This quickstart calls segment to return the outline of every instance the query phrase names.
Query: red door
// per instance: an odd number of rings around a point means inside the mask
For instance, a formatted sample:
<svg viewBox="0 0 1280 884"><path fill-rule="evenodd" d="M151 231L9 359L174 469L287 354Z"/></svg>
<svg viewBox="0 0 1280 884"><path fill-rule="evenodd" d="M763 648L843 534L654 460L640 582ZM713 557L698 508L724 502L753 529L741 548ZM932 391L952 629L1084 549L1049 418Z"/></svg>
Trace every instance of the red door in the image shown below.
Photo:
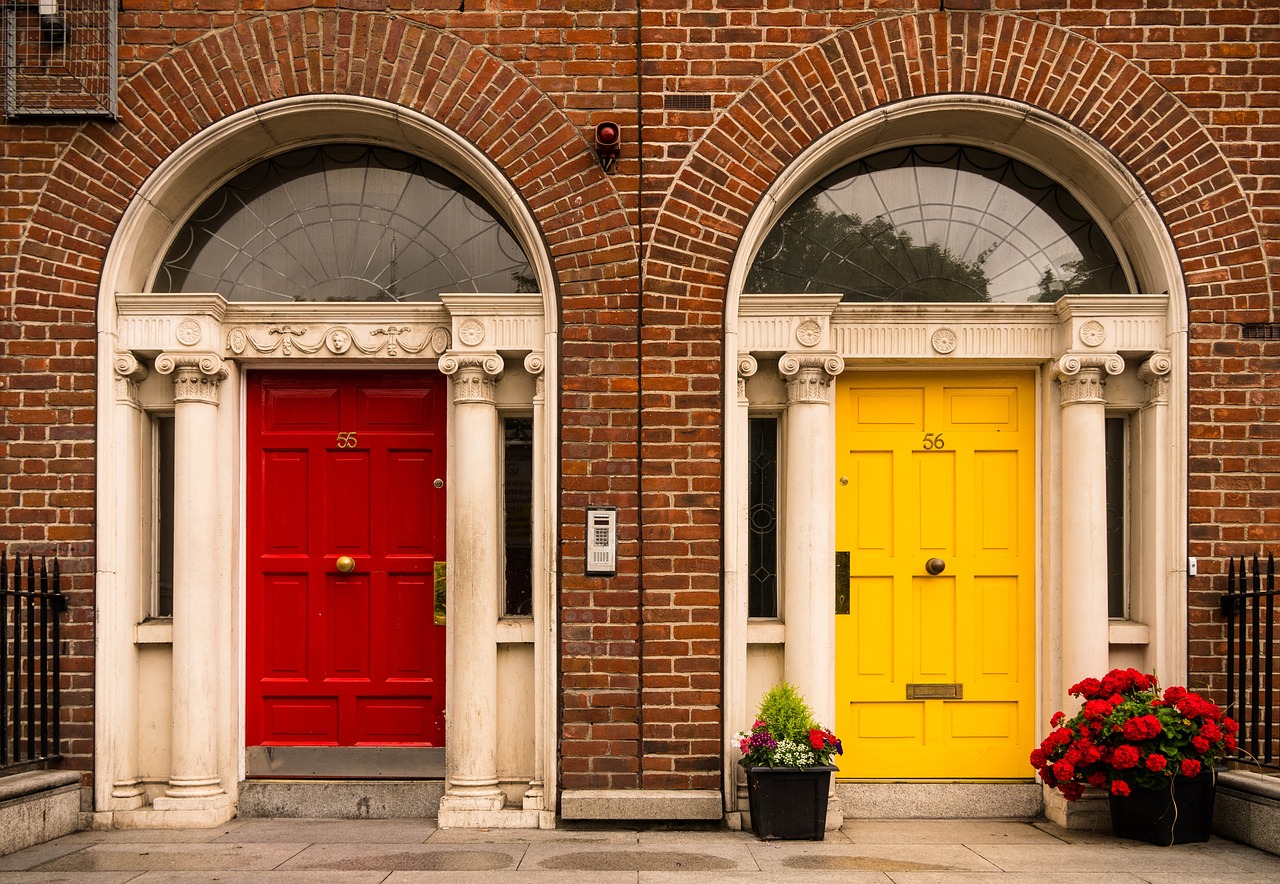
<svg viewBox="0 0 1280 884"><path fill-rule="evenodd" d="M444 558L445 386L440 376L422 373L269 372L249 375L247 426L247 650L246 745L360 746L365 745L442 746L444 741L444 628L434 622L433 565ZM346 574L339 570L341 556L352 559L355 567Z"/></svg>

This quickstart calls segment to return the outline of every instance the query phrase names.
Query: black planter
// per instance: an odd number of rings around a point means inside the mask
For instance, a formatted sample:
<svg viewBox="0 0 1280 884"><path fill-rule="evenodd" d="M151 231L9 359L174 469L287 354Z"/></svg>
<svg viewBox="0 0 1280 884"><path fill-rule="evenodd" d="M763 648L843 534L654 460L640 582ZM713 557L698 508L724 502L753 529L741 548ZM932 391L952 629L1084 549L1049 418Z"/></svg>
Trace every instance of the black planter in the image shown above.
<svg viewBox="0 0 1280 884"><path fill-rule="evenodd" d="M1152 790L1134 788L1131 797L1109 796L1113 835L1118 836L1164 846L1208 841L1212 832L1212 824L1216 787L1214 771L1209 770L1193 778L1177 776L1165 788Z"/></svg>
<svg viewBox="0 0 1280 884"><path fill-rule="evenodd" d="M824 765L801 768L746 766L752 828L757 837L763 840L824 840L828 795L834 766Z"/></svg>

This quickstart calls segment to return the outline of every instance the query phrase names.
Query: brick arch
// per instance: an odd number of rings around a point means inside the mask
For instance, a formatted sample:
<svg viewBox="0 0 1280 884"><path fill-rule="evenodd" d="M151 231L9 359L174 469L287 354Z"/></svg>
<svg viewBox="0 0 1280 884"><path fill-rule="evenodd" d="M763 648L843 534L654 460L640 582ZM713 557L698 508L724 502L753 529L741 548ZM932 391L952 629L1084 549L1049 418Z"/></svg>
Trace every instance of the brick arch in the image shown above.
<svg viewBox="0 0 1280 884"><path fill-rule="evenodd" d="M619 248L633 247L622 203L610 180L601 172L582 133L553 101L526 77L485 50L448 33L378 13L304 11L255 18L201 37L147 66L119 86L120 124L90 125L76 133L49 174L48 183L31 215L24 252L17 257L17 287L63 299L64 306L92 312L96 304L97 274L117 225L145 179L173 152L210 125L233 114L279 99L324 94L375 98L408 108L445 126L479 149L512 183L538 222L564 298L570 299L607 273L593 266L609 262L616 277ZM599 257L604 244L610 245L609 259Z"/></svg>
<svg viewBox="0 0 1280 884"><path fill-rule="evenodd" d="M1174 240L1191 299L1212 298L1213 311L1234 310L1256 319L1269 319L1271 299L1261 238L1248 203L1224 155L1186 106L1136 65L1073 32L1014 15L941 13L882 19L843 31L798 53L760 77L707 132L684 163L657 218L647 257L646 276L673 310L683 298L705 310L707 294L724 286L745 226L775 179L817 139L858 116L900 101L937 95L995 96L1035 107L1086 133L1112 153L1145 188Z"/></svg>

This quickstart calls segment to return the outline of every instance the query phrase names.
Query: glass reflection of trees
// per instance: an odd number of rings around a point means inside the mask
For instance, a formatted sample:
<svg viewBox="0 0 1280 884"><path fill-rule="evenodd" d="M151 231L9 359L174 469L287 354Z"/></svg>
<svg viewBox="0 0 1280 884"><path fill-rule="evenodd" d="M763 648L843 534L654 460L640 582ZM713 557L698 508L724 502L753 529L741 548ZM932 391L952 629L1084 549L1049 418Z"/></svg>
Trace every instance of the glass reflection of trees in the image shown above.
<svg viewBox="0 0 1280 884"><path fill-rule="evenodd" d="M1025 163L974 146L935 145L889 150L851 163L812 187L785 212L761 247L747 276L746 293L841 293L848 302L1008 302L1053 301L1067 293L1113 294L1131 292L1122 264L1101 228L1067 190Z"/></svg>
<svg viewBox="0 0 1280 884"><path fill-rule="evenodd" d="M475 189L442 168L401 151L362 145L328 145L294 150L254 165L224 185L205 201L183 227L163 260L152 290L163 292L219 292L230 301L389 301L437 301L441 292L517 293L538 291L528 259L509 229Z"/></svg>

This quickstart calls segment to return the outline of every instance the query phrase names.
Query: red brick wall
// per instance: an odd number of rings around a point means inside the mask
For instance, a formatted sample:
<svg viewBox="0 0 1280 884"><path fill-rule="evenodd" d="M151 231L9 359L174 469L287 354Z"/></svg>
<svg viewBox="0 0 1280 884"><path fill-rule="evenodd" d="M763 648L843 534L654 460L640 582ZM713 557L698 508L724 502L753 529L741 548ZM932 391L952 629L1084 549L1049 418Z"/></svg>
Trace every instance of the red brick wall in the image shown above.
<svg viewBox="0 0 1280 884"><path fill-rule="evenodd" d="M1191 548L1205 575L1191 580L1193 682L1219 672L1222 632L1214 611L1223 557L1273 544L1279 523L1274 440L1277 345L1240 342L1238 322L1272 320L1271 275L1280 259L1280 12L1271 4L1185 1L1157 10L1132 1L947 0L948 14L915 0L781 4L756 0L644 2L643 81L637 81L635 4L501 0L399 0L125 0L120 22L121 123L62 126L0 125L0 538L13 549L56 550L64 559L74 596L68 717L75 767L88 770L91 733L94 316L97 272L116 223L136 188L168 152L216 119L267 100L312 92L354 93L398 101L443 121L484 150L513 181L543 226L558 277L562 342L561 590L564 786L569 788L718 787L720 760L721 388L724 282L743 224L774 177L820 134L884 102L945 91L991 93L1047 109L1096 137L1130 167L1160 208L1180 251L1190 296ZM617 578L583 576L583 523L587 504L618 505L621 561ZM605 117L624 124L624 150L615 174L604 176L589 149L590 128ZM709 94L711 111L665 111L667 93ZM636 123L638 91L644 121L642 181Z"/></svg>

